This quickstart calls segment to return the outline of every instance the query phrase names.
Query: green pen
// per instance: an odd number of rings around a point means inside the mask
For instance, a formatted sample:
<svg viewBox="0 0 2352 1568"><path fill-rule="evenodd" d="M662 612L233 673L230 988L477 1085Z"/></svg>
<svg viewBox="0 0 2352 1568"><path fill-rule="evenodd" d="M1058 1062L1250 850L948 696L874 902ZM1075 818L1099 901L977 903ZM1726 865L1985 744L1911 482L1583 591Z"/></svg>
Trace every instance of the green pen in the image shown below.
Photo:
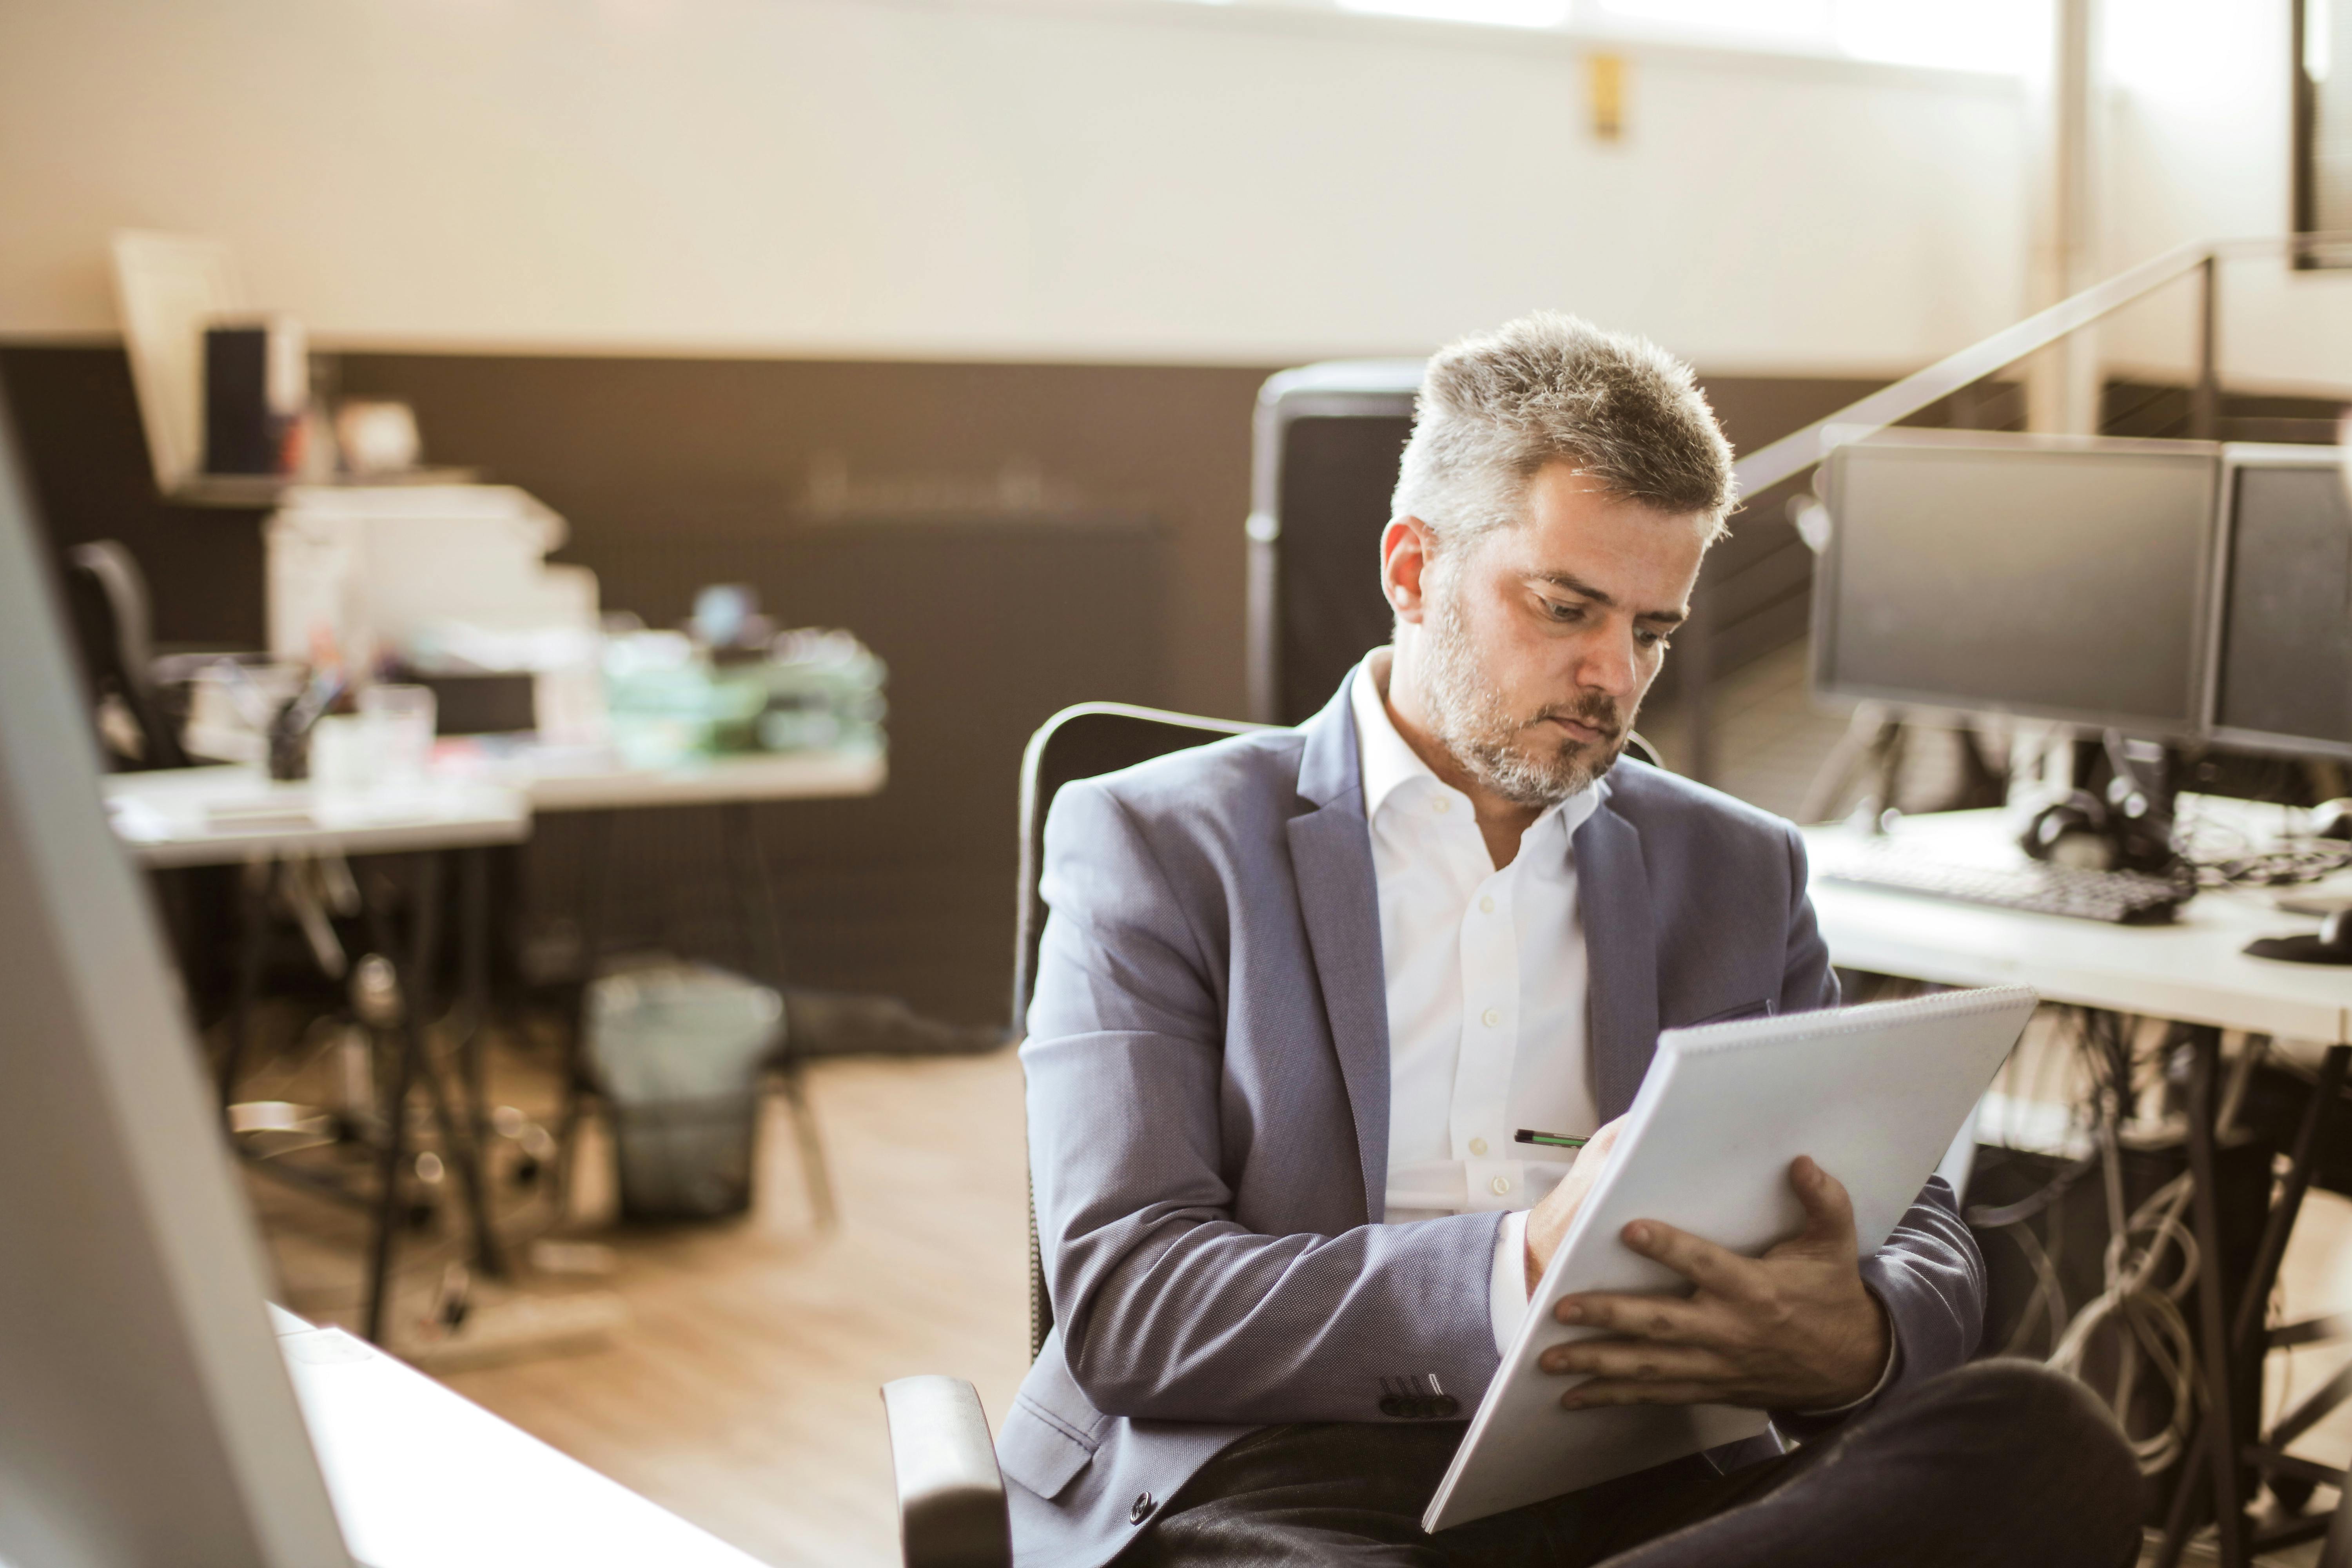
<svg viewBox="0 0 2352 1568"><path fill-rule="evenodd" d="M1516 1132L1515 1140L1517 1143L1571 1149L1579 1149L1589 1143L1586 1138L1521 1129Z"/></svg>

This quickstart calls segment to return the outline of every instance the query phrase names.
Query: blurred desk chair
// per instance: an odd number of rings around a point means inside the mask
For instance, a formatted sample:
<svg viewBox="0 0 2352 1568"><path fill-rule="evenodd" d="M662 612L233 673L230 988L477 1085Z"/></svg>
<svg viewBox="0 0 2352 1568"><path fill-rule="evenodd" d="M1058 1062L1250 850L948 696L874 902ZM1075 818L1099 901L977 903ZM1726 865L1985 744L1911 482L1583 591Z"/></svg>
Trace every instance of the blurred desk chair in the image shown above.
<svg viewBox="0 0 2352 1568"><path fill-rule="evenodd" d="M186 767L190 761L163 714L152 679L152 618L144 577L129 550L110 539L81 544L69 551L64 574L69 615L90 689L89 698L102 714L111 707L130 721L138 746L135 755L121 743L126 739L102 721L100 725L102 749L113 772Z"/></svg>

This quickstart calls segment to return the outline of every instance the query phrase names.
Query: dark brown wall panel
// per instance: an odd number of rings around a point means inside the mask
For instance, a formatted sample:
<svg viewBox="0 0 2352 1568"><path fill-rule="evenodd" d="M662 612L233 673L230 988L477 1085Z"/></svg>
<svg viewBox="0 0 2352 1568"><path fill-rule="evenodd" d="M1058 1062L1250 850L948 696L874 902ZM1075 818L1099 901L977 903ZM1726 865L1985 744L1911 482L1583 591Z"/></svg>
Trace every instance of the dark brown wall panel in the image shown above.
<svg viewBox="0 0 2352 1568"><path fill-rule="evenodd" d="M1015 769L1022 742L1039 721L1066 702L1101 697L1236 716L1244 710L1244 540L1253 401L1269 368L932 363L488 354L352 354L340 359L341 391L403 397L415 405L430 458L529 489L568 519L572 538L561 556L597 570L607 606L675 623L702 583L750 581L786 622L847 626L891 663L893 783L878 799L763 807L795 977L819 986L898 994L935 1015L974 1022L1003 1017L1013 939ZM126 542L153 580L159 637L166 643L256 646L263 630L260 512L166 507L154 496L123 355L114 347L0 346L0 364L55 546L108 536ZM671 939L726 962L742 953L709 813L638 814L619 837L620 935ZM1707 384L1737 443L1758 445L1870 389L1864 382L1734 377ZM549 817L529 856L526 908L543 932L576 903L579 823ZM1777 494L1739 521L1720 566L1787 552Z"/></svg>

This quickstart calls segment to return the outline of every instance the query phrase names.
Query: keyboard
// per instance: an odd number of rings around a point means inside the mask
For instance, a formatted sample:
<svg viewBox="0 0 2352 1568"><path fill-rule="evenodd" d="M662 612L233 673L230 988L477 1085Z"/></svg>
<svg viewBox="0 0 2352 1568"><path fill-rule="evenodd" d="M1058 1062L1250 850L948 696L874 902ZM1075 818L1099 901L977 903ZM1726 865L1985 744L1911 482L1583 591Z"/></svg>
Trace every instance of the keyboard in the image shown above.
<svg viewBox="0 0 2352 1568"><path fill-rule="evenodd" d="M1824 880L1862 887L1912 893L1982 905L2119 924L2167 923L2195 890L2188 883L2136 872L2089 869L2037 863L2005 867L1960 864L1881 841L1825 856L1815 873Z"/></svg>

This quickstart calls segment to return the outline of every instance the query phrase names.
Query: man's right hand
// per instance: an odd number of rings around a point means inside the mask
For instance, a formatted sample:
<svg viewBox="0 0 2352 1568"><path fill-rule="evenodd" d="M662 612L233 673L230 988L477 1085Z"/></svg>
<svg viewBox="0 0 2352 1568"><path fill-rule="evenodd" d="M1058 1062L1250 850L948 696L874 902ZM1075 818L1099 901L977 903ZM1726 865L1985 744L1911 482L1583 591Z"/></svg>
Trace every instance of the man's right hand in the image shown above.
<svg viewBox="0 0 2352 1568"><path fill-rule="evenodd" d="M1530 1297L1570 1227L1583 1201L1605 1166L1622 1124L1622 1117L1601 1127L1583 1148L1566 1177L1529 1212L1525 1230L1525 1287Z"/></svg>

